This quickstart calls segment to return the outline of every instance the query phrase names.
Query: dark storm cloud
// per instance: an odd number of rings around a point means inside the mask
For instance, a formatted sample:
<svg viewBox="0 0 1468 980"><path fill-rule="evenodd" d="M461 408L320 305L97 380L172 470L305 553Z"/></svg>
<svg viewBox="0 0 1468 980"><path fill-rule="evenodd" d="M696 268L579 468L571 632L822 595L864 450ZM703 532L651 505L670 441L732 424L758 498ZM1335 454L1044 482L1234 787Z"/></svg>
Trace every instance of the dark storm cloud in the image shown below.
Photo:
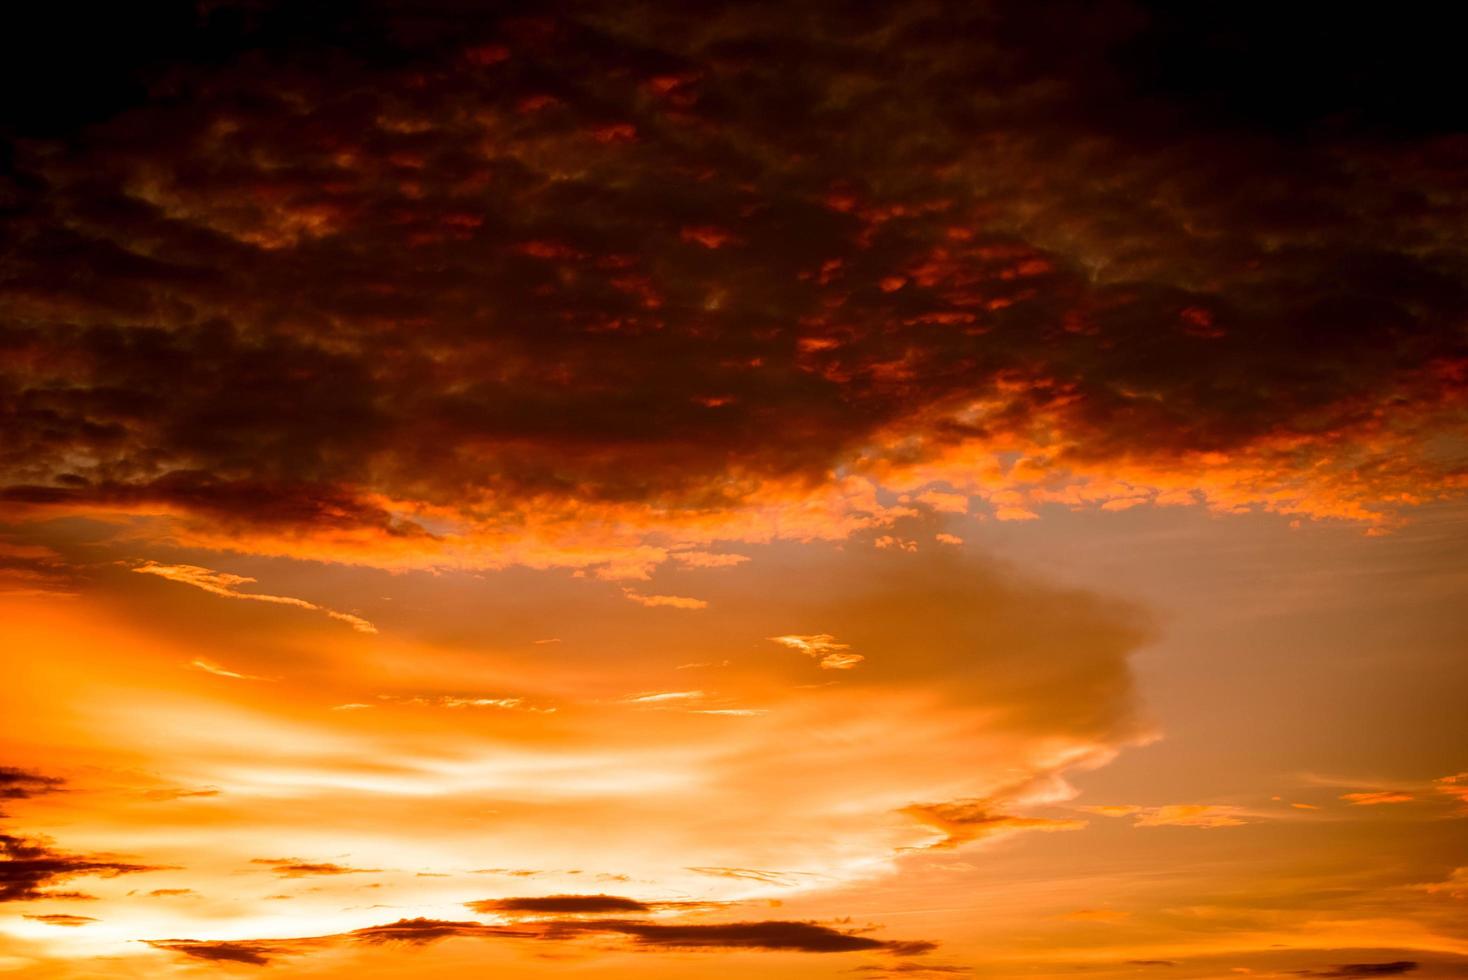
<svg viewBox="0 0 1468 980"><path fill-rule="evenodd" d="M114 860L108 856L73 854L53 849L47 841L39 838L27 838L0 833L0 902L31 900L50 897L74 897L69 893L64 894L45 890L51 885L82 876L114 877L124 874L166 870L160 866L152 866Z"/></svg>
<svg viewBox="0 0 1468 980"><path fill-rule="evenodd" d="M531 17L484 5L331 5L309 18L266 5L215 4L208 16L174 13L138 65L100 64L135 87L109 104L71 105L64 136L15 123L0 293L9 313L0 326L0 483L12 504L170 507L230 525L363 529L391 537L427 535L381 499L456 505L478 522L531 500L548 507L595 500L717 509L738 501L758 478L818 481L885 431L910 432L907 454L1045 428L1081 463L1267 451L1280 480L1361 450L1354 492L1366 498L1442 486L1457 462L1370 454L1388 433L1432 434L1462 407L1468 365L1462 138L1460 113L1418 112L1396 129L1385 124L1432 72L1398 73L1400 37L1354 29L1347 39L1376 58L1333 58L1314 89L1270 107L1244 63L1262 50L1267 78L1288 77L1289 63L1263 10L1230 15L1222 35L1206 16L1108 5L930 4L880 9L837 5L547 5ZM981 418L959 410L977 399L992 406Z"/></svg>

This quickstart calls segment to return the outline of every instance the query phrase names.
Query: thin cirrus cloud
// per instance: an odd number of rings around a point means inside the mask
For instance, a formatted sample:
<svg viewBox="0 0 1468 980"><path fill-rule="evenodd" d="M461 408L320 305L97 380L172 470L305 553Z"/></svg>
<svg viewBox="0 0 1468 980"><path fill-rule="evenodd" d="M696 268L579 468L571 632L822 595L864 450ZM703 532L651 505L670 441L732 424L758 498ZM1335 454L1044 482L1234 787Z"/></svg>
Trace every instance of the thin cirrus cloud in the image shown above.
<svg viewBox="0 0 1468 980"><path fill-rule="evenodd" d="M866 658L851 651L851 644L839 642L836 637L828 633L803 635L791 634L769 637L770 641L808 655L815 659L820 667L825 670L847 670L855 667Z"/></svg>
<svg viewBox="0 0 1468 980"><path fill-rule="evenodd" d="M190 661L189 666L210 674L220 677L237 680L251 680L256 681L273 679L257 675L249 674L233 670L210 659L200 657Z"/></svg>
<svg viewBox="0 0 1468 980"><path fill-rule="evenodd" d="M1141 828L1162 827L1188 827L1208 829L1243 826L1250 815L1242 807L1220 804L1171 804L1151 807L1128 805L1090 805L1079 808L1086 812L1108 817L1133 817L1133 826Z"/></svg>
<svg viewBox="0 0 1468 980"><path fill-rule="evenodd" d="M1051 832L1081 830L1087 825L1085 820L1018 816L995 811L993 802L986 800L972 800L947 803L914 805L901 809L903 814L938 832L942 836L922 848L932 850L954 849L976 841L1028 831Z"/></svg>
<svg viewBox="0 0 1468 980"><path fill-rule="evenodd" d="M1415 798L1412 794L1398 791L1361 791L1343 794L1339 797L1354 806L1370 806L1396 804L1412 802Z"/></svg>
<svg viewBox="0 0 1468 980"><path fill-rule="evenodd" d="M630 601L643 606L653 608L667 608L685 610L698 610L705 609L710 605L707 601L696 598L675 595L647 594L631 588L623 588L623 595Z"/></svg>
<svg viewBox="0 0 1468 980"><path fill-rule="evenodd" d="M358 632L374 634L378 631L373 624L360 617L321 606L298 598L240 591L239 587L256 582L255 578L217 571L192 565L166 564L146 560L132 568L132 572L150 575L191 586L221 597L294 607L323 613L333 619L346 623ZM212 669L198 664L203 669Z"/></svg>

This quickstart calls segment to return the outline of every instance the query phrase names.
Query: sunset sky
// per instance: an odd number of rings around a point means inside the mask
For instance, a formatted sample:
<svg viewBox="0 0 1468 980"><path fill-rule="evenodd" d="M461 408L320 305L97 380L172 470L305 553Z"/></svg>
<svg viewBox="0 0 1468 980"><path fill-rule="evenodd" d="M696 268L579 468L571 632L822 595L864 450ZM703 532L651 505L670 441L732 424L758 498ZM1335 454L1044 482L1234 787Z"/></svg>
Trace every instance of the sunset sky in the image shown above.
<svg viewBox="0 0 1468 980"><path fill-rule="evenodd" d="M1468 121L1456 35L1421 9L1357 14L1317 5L990 2L773 3L165 0L7 10L0 28L0 823L0 976L68 980L216 977L839 978L1468 978Z"/></svg>

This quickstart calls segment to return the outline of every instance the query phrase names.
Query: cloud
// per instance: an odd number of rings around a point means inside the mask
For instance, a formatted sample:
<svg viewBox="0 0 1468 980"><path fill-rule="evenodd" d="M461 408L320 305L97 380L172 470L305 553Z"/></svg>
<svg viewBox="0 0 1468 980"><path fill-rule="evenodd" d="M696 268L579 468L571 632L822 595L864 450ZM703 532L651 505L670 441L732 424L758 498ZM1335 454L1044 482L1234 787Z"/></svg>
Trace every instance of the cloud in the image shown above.
<svg viewBox="0 0 1468 980"><path fill-rule="evenodd" d="M547 919L505 928L476 922L416 918L355 930L348 933L298 939L233 941L225 942L171 939L147 941L148 945L193 958L239 962L264 966L277 956L295 954L343 943L426 945L450 938L501 938L564 941L590 935L627 937L636 948L687 950L755 950L830 953L880 951L902 956L923 955L937 947L926 941L888 941L834 929L816 923L780 920L705 924L678 924L616 919Z"/></svg>
<svg viewBox="0 0 1468 980"><path fill-rule="evenodd" d="M204 941L182 940L152 940L146 941L149 946L193 958L217 962L232 962L260 966L268 965L272 958L289 951L284 945L261 942Z"/></svg>
<svg viewBox="0 0 1468 980"><path fill-rule="evenodd" d="M674 702L685 702L702 700L705 696L705 692L698 690L687 690L686 691L644 692L621 699L624 703L635 704L660 704Z"/></svg>
<svg viewBox="0 0 1468 980"><path fill-rule="evenodd" d="M634 899L601 894L597 895L553 895L536 897L493 899L465 903L468 908L478 913L517 912L564 914L599 914L625 912L650 912L654 906Z"/></svg>
<svg viewBox="0 0 1468 980"><path fill-rule="evenodd" d="M280 858L270 859L258 858L250 860L252 864L256 864L269 866L275 874L284 877L334 876L347 874L376 873L382 869L368 868L355 868L327 862L312 862L294 858Z"/></svg>
<svg viewBox="0 0 1468 980"><path fill-rule="evenodd" d="M9 766L0 766L0 800L20 800L59 791L66 783L62 779L43 775L30 770ZM5 816L4 811L0 809L0 816Z"/></svg>
<svg viewBox="0 0 1468 980"><path fill-rule="evenodd" d="M206 658L195 658L189 662L189 666L213 675L226 678L240 680L270 680L270 678L235 671Z"/></svg>
<svg viewBox="0 0 1468 980"><path fill-rule="evenodd" d="M379 703L403 705L413 707L440 707L452 709L477 708L491 708L500 710L547 714L557 713L557 707L531 705L522 697L491 697L460 695L394 695L380 694L375 697ZM373 708L372 704L356 702L334 705L333 710L342 711L352 711Z"/></svg>
<svg viewBox="0 0 1468 980"><path fill-rule="evenodd" d="M838 642L835 636L824 633L820 634L800 635L794 634L770 637L771 641L810 656L817 661L821 669L836 670L846 670L854 667L866 659L862 655L849 652L851 648L850 644Z"/></svg>
<svg viewBox="0 0 1468 980"><path fill-rule="evenodd" d="M798 872L785 872L755 869L723 867L691 867L687 870L703 875L714 877L750 881L783 887L794 887L809 875Z"/></svg>
<svg viewBox="0 0 1468 980"><path fill-rule="evenodd" d="M867 964L853 968L853 973L879 977L897 977L920 976L937 977L971 975L974 971L970 968L954 965L937 964L916 962L902 962L890 964Z"/></svg>
<svg viewBox="0 0 1468 980"><path fill-rule="evenodd" d="M674 562L693 568L724 568L737 566L750 560L747 555L732 553L716 553L701 551L674 552L669 556Z"/></svg>
<svg viewBox="0 0 1468 980"><path fill-rule="evenodd" d="M1355 806L1367 806L1404 803L1413 801L1414 797L1408 793L1393 791L1362 791L1342 794L1340 798Z"/></svg>
<svg viewBox="0 0 1468 980"><path fill-rule="evenodd" d="M946 803L917 804L903 808L900 812L939 832L942 836L932 843L925 845L923 849L951 849L976 841L1026 831L1054 832L1083 829L1086 825L1085 820L1021 817L994 811L993 800L969 800Z"/></svg>
<svg viewBox="0 0 1468 980"><path fill-rule="evenodd" d="M1145 807L1126 805L1097 805L1079 807L1083 811L1109 817L1134 816L1134 826L1144 828L1171 826L1210 829L1245 825L1246 812L1239 807L1228 805L1196 804L1172 804L1154 807Z"/></svg>
<svg viewBox="0 0 1468 980"><path fill-rule="evenodd" d="M142 795L147 800L160 802L194 798L206 798L218 796L223 792L216 787L205 787L194 789L178 787L145 791Z"/></svg>
<svg viewBox="0 0 1468 980"><path fill-rule="evenodd" d="M1416 961L1400 960L1386 962L1341 964L1319 969L1295 971L1297 975L1316 978L1363 978L1400 975L1415 971L1419 965Z"/></svg>
<svg viewBox="0 0 1468 980"><path fill-rule="evenodd" d="M528 914L538 916L579 915L601 915L623 913L648 913L671 911L706 910L720 907L720 903L681 901L647 902L630 898L603 894L589 895L564 894L543 896L491 899L464 903L473 911L483 914Z"/></svg>
<svg viewBox="0 0 1468 980"><path fill-rule="evenodd" d="M1433 785L1437 791L1468 805L1468 772L1464 772L1435 779Z"/></svg>
<svg viewBox="0 0 1468 980"><path fill-rule="evenodd" d="M1468 898L1468 866L1454 868L1445 880L1418 884L1411 886L1415 889L1431 894L1443 894L1456 899Z"/></svg>
<svg viewBox="0 0 1468 980"><path fill-rule="evenodd" d="M698 610L708 608L709 602L700 599L673 595L651 595L642 593L630 588L623 588L623 595L631 601L647 607L661 607L688 610Z"/></svg>
<svg viewBox="0 0 1468 980"><path fill-rule="evenodd" d="M813 953L836 953L868 950L893 952L899 955L917 955L937 948L933 943L883 941L866 936L842 932L815 923L788 921L769 921L687 925L613 920L601 920L582 923L557 923L552 933L581 932L614 933L632 937L639 946L684 949L745 949L786 950Z"/></svg>
<svg viewBox="0 0 1468 980"><path fill-rule="evenodd" d="M44 923L48 925L71 927L81 927L99 920L92 917L59 913L50 914L25 914L23 918Z"/></svg>
<svg viewBox="0 0 1468 980"><path fill-rule="evenodd" d="M376 627L361 617L336 611L298 598L238 591L239 586L256 582L254 578L216 571L192 565L170 565L147 561L132 568L133 572L157 576L172 581L190 585L215 595L230 598L290 606L324 613L331 618L347 623L356 631L372 634L377 632ZM196 660L195 665L226 676L247 677L207 666Z"/></svg>
<svg viewBox="0 0 1468 980"><path fill-rule="evenodd" d="M76 595L80 577L77 569L72 567L52 548L42 545L7 539L7 528L0 524L0 595L14 598L37 597L72 597Z"/></svg>
<svg viewBox="0 0 1468 980"><path fill-rule="evenodd" d="M110 877L168 869L161 867L114 860L110 856L75 854L54 849L46 839L28 838L0 833L0 902L23 901L59 896L46 890L51 885L83 876Z"/></svg>
<svg viewBox="0 0 1468 980"><path fill-rule="evenodd" d="M172 99L77 95L91 111L54 116L12 152L15 248L0 298L14 313L0 339L0 497L34 510L143 512L173 522L183 538L282 552L427 563L450 556L584 566L614 557L584 543L601 528L607 550L625 553L662 539L692 553L719 541L842 536L881 517L836 491L847 474L869 475L902 492L974 495L974 511L1031 519L1043 505L1107 508L1194 503L1373 521L1460 485L1435 436L1455 431L1464 409L1463 258L1452 146L1426 125L1387 140L1344 105L1281 129L1250 94L1244 123L1217 109L1247 83L1185 84L1156 66L1220 33L1123 5L1116 16L1052 19L1026 5L936 3L871 11L724 5L706 18L675 8L609 12L554 3L531 39L490 9L429 13L386 2L361 19L323 14L310 35L399 57L307 58L261 64L248 28L205 17L166 34L186 53L208 41L217 58L94 59L131 81L167 69ZM1383 91L1405 92L1389 60L1355 59ZM1345 71L1334 85L1278 84L1274 90L1372 91ZM78 86L97 93L154 91L141 83Z"/></svg>

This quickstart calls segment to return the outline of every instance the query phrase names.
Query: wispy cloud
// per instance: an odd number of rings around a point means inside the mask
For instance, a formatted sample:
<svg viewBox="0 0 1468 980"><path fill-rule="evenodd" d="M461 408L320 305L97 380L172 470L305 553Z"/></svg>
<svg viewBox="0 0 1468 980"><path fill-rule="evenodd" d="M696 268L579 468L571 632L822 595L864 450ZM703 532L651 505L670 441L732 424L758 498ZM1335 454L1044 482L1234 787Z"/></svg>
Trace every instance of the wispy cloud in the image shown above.
<svg viewBox="0 0 1468 980"><path fill-rule="evenodd" d="M835 670L851 669L865 659L862 655L850 652L852 645L838 641L832 634L821 633L804 635L794 634L769 637L771 641L786 647L806 654L816 660L822 669Z"/></svg>
<svg viewBox="0 0 1468 980"><path fill-rule="evenodd" d="M1243 808L1231 805L1197 804L1172 804L1163 806L1103 805L1081 806L1081 811L1114 818L1133 816L1135 827L1190 827L1207 829L1240 826L1248 822L1244 817L1251 816Z"/></svg>
<svg viewBox="0 0 1468 980"><path fill-rule="evenodd" d="M642 593L635 589L627 587L622 590L624 596L631 601L646 607L661 607L686 610L700 610L709 607L708 601L695 598L674 595L648 594Z"/></svg>
<svg viewBox="0 0 1468 980"><path fill-rule="evenodd" d="M189 666L217 676L231 679L260 681L275 679L262 676L245 673L230 669L214 661L200 657L190 661Z"/></svg>
<svg viewBox="0 0 1468 980"><path fill-rule="evenodd" d="M1343 794L1339 798L1355 806L1368 806L1407 803L1412 802L1415 798L1412 794L1394 791L1361 791Z"/></svg>
<svg viewBox="0 0 1468 980"><path fill-rule="evenodd" d="M358 632L373 634L378 632L373 624L359 616L342 612L294 597L239 591L239 587L256 582L255 578L216 571L198 566L179 564L164 564L152 561L146 561L130 569L136 573L152 575L191 586L221 597L288 606L318 612L349 625Z"/></svg>
<svg viewBox="0 0 1468 980"><path fill-rule="evenodd" d="M900 812L939 832L942 836L921 848L927 850L956 848L975 841L1027 831L1049 832L1078 830L1087 826L1084 820L1017 816L996 811L991 800L966 800L947 803L916 804L903 808Z"/></svg>
<svg viewBox="0 0 1468 980"><path fill-rule="evenodd" d="M706 696L702 690L685 690L683 691L646 692L630 696L622 699L624 703L635 704L658 704L674 702L685 702L701 700Z"/></svg>
<svg viewBox="0 0 1468 980"><path fill-rule="evenodd" d="M274 873L282 877L294 878L298 877L335 876L351 874L378 873L381 869L374 868L357 868L330 862L314 862L296 858L254 858L250 863L268 866Z"/></svg>

